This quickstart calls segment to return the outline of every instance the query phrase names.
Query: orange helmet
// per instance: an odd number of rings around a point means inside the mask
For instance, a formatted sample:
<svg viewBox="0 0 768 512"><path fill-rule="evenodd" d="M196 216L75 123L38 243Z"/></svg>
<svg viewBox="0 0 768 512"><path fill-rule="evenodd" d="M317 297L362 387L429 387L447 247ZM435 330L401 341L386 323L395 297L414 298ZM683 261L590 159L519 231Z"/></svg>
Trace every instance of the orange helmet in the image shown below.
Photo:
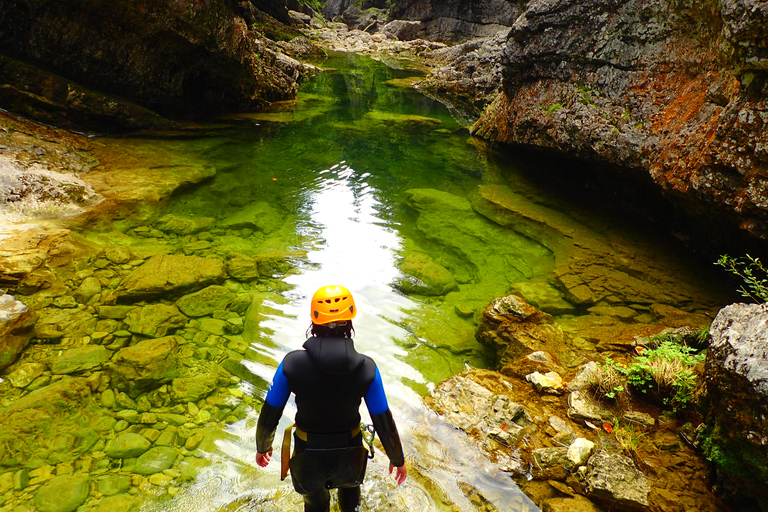
<svg viewBox="0 0 768 512"><path fill-rule="evenodd" d="M352 320L356 315L356 309L352 295L347 288L337 285L329 285L321 288L314 293L311 303L311 314L312 322L319 325L324 325L332 322Z"/></svg>

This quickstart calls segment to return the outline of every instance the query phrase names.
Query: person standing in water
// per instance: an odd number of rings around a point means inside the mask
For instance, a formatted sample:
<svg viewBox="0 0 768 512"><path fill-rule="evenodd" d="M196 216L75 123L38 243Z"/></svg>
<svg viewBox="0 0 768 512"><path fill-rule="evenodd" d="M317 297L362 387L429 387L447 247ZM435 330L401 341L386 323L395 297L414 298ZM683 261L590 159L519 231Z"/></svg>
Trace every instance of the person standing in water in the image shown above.
<svg viewBox="0 0 768 512"><path fill-rule="evenodd" d="M293 456L287 460L290 449L290 426L283 444L283 479L289 465L295 490L303 495L305 512L328 512L330 507L330 489L338 488L338 501L341 512L351 512L357 509L360 498L360 485L364 479L368 453L364 447L359 408L364 399L379 438L390 461L389 473L394 469L396 482L401 485L408 475L400 438L384 392L381 376L373 359L357 352L354 346L352 320L357 313L352 294L344 286L332 285L320 288L312 297L310 335L302 349L288 353L277 369L259 416L256 433L257 452L256 461L259 466L266 467L270 461L275 431L290 393L294 393L297 409L294 434L295 446Z"/></svg>

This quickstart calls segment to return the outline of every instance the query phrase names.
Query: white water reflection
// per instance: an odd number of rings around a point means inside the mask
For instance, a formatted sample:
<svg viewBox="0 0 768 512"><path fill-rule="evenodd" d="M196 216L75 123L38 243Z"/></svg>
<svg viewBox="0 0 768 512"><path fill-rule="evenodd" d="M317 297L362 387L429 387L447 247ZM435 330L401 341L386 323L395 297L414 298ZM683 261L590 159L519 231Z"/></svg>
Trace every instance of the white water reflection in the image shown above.
<svg viewBox="0 0 768 512"><path fill-rule="evenodd" d="M407 381L428 384L420 373L407 363L408 353L393 341L409 334L397 324L417 303L393 290L391 284L398 275L396 256L402 242L399 236L378 214L379 205L372 191L349 165L343 162L319 175L315 190L309 191L308 200L311 205L310 225L303 227L314 231L320 241L308 254L309 266L300 273L284 279L296 288L285 295L289 302L268 304L283 313L262 323L262 327L274 331L272 339L279 349L259 348L259 352L274 355L274 366L252 363L248 367L266 381L270 381L277 365L285 353L301 348L310 322L308 302L316 289L329 284L340 284L351 290L358 308L355 342L357 350L374 358L382 374L388 398L400 431L409 468L409 479L399 487L388 473L388 459L379 450L368 468L360 511L476 511L479 507L467 496L474 494L475 501L483 502L502 512L530 512L539 510L517 487L510 477L485 458L469 438L460 431L448 425L424 406L419 395L407 385ZM278 427L272 464L264 470L255 465L255 418L230 425L226 438L218 440L214 463L200 472L195 483L161 508L165 511L302 511L301 497L293 491L290 479L280 482L280 444L283 429L294 421L295 405L290 402ZM365 421L370 421L364 406L360 408Z"/></svg>

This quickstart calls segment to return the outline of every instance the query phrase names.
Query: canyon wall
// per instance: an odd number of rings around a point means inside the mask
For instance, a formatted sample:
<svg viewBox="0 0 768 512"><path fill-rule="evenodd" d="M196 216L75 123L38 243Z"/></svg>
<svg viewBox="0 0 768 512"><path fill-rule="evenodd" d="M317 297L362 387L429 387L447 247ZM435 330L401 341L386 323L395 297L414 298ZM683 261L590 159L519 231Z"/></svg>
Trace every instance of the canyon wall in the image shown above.
<svg viewBox="0 0 768 512"><path fill-rule="evenodd" d="M0 0L0 107L64 127L129 128L158 124L157 114L170 117L191 117L230 111L252 110L273 101L288 98L295 94L303 68L298 62L283 55L253 28L261 19L273 19L247 1L233 2L226 0L125 1L89 0Z"/></svg>
<svg viewBox="0 0 768 512"><path fill-rule="evenodd" d="M743 0L714 1L662 0L558 0L529 0L511 28L501 58L503 69L501 91L473 127L474 134L501 143L546 149L582 160L613 166L617 171L649 178L689 222L687 236L705 239L741 233L744 239L763 248L768 237L768 19L768 3Z"/></svg>

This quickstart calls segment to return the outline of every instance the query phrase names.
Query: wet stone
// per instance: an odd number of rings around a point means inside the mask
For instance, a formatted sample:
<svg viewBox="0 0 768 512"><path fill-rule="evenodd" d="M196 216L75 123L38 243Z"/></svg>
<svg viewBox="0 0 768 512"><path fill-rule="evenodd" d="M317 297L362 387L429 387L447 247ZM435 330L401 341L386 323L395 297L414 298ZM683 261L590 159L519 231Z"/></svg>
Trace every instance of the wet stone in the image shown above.
<svg viewBox="0 0 768 512"><path fill-rule="evenodd" d="M212 314L216 310L223 309L234 299L235 295L229 290L223 286L217 285L212 285L194 293L186 295L179 299L176 304L180 311L186 315L192 317L200 317Z"/></svg>
<svg viewBox="0 0 768 512"><path fill-rule="evenodd" d="M151 445L150 441L141 435L134 433L121 433L106 446L106 454L111 458L116 458L123 459L136 457L148 451Z"/></svg>
<svg viewBox="0 0 768 512"><path fill-rule="evenodd" d="M111 352L104 347L99 345L90 345L68 350L60 356L49 359L50 366L52 374L69 374L83 371L95 368L108 360L112 356Z"/></svg>
<svg viewBox="0 0 768 512"><path fill-rule="evenodd" d="M530 374L526 375L526 380L540 393L556 394L558 395L563 393L564 388L562 379L558 373L554 372L547 372L546 374L542 374L537 371Z"/></svg>
<svg viewBox="0 0 768 512"><path fill-rule="evenodd" d="M91 299L102 291L102 285L100 281L97 277L89 277L84 279L77 289L73 293L73 298L78 302L82 304L88 304Z"/></svg>
<svg viewBox="0 0 768 512"><path fill-rule="evenodd" d="M99 306L97 310L99 317L105 319L120 320L125 319L129 312L136 308L133 306L125 306L117 305L115 306Z"/></svg>
<svg viewBox="0 0 768 512"><path fill-rule="evenodd" d="M134 309L126 316L125 321L128 325L128 329L131 333L157 337L163 337L186 324L187 318L180 312L176 306L171 306L163 304L153 304Z"/></svg>
<svg viewBox="0 0 768 512"><path fill-rule="evenodd" d="M89 477L82 475L73 475L69 476L58 476L49 481L38 490L35 496L35 505L40 512L72 512L85 502L89 493Z"/></svg>
<svg viewBox="0 0 768 512"><path fill-rule="evenodd" d="M132 472L145 476L161 472L171 467L178 456L178 454L175 449L167 447L155 447L146 452L137 459Z"/></svg>
<svg viewBox="0 0 768 512"><path fill-rule="evenodd" d="M90 505L83 509L83 512L138 512L141 508L142 503L144 500L137 496L133 496L129 494L123 493L107 497L98 501L94 504Z"/></svg>
<svg viewBox="0 0 768 512"><path fill-rule="evenodd" d="M107 475L99 478L97 488L99 492L107 496L110 496L127 492L131 486L131 480L129 476L121 475Z"/></svg>
<svg viewBox="0 0 768 512"><path fill-rule="evenodd" d="M25 388L35 380L42 375L46 368L45 364L37 363L24 363L15 371L8 375L8 379L13 386L19 388Z"/></svg>
<svg viewBox="0 0 768 512"><path fill-rule="evenodd" d="M171 395L174 401L181 403L190 402L195 402L206 397L216 389L216 378L212 376L198 376L200 377L178 378L173 380L171 388Z"/></svg>

